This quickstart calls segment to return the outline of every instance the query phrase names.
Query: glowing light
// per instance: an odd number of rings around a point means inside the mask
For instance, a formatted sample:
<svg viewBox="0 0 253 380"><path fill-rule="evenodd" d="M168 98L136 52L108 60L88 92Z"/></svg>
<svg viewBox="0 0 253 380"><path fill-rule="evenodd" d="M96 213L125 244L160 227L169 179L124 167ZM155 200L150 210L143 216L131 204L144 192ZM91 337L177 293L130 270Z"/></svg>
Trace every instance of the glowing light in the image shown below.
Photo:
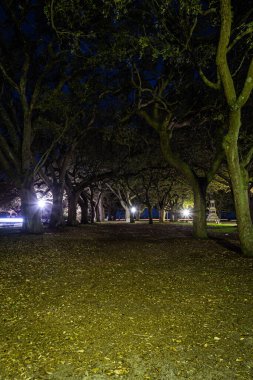
<svg viewBox="0 0 253 380"><path fill-rule="evenodd" d="M182 212L182 213L185 218L189 218L190 214L190 211L188 209L184 209Z"/></svg>
<svg viewBox="0 0 253 380"><path fill-rule="evenodd" d="M136 207L132 206L134 207L131 207L131 212L134 214L136 211L137 210Z"/></svg>
<svg viewBox="0 0 253 380"><path fill-rule="evenodd" d="M42 199L41 198L38 202L39 209L40 207L41 209L45 207L45 201Z"/></svg>

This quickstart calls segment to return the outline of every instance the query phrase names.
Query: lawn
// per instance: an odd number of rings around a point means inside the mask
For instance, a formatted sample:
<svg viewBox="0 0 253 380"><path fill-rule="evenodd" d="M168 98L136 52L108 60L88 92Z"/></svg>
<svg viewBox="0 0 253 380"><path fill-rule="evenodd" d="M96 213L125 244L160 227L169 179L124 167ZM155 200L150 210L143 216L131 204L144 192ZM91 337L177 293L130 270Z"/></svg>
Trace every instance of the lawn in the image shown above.
<svg viewBox="0 0 253 380"><path fill-rule="evenodd" d="M0 286L1 292L0 355L0 380L46 379L50 380L117 379L189 379L193 380L226 379L253 379L253 260L239 256L235 234L228 235L220 231L220 239L215 231L213 239L201 241L192 239L190 227L170 224L162 225L112 223L72 228L67 228L60 232L48 232L41 236L23 236L16 233L0 235Z"/></svg>

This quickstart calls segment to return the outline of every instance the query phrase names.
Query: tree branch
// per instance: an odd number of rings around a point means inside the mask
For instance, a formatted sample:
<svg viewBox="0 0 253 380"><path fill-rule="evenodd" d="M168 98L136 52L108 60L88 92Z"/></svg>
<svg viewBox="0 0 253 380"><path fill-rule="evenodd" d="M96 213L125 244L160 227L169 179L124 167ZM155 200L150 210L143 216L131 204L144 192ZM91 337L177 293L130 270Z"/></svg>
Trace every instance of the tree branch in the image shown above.
<svg viewBox="0 0 253 380"><path fill-rule="evenodd" d="M20 93L20 89L19 87L12 79L7 73L5 69L1 63L0 64L0 69L2 73L3 76L7 81L14 89Z"/></svg>
<svg viewBox="0 0 253 380"><path fill-rule="evenodd" d="M247 25L248 29L247 29L244 31L238 34L236 37L228 47L227 49L227 53L233 48L238 41L239 41L245 36L249 34L253 33L253 22L252 22Z"/></svg>
<svg viewBox="0 0 253 380"><path fill-rule="evenodd" d="M219 73L217 71L217 78L218 78L216 83L211 81L206 77L201 68L199 68L199 72L200 76L203 81L207 86L216 90L219 90L221 87L221 82Z"/></svg>
<svg viewBox="0 0 253 380"><path fill-rule="evenodd" d="M227 56L227 47L229 43L231 32L232 17L231 0L220 0L220 9L221 23L220 34L217 53L216 62L223 86L226 98L229 106L233 107L236 101L236 93L231 73L228 65Z"/></svg>
<svg viewBox="0 0 253 380"><path fill-rule="evenodd" d="M59 136L58 136L56 140L53 141L48 149L42 156L36 165L34 169L34 175L36 175L40 169L45 163L49 155L54 147L57 143L62 137L66 131L68 127L68 118L65 123L65 125L62 131Z"/></svg>
<svg viewBox="0 0 253 380"><path fill-rule="evenodd" d="M244 85L243 89L237 100L236 105L239 107L237 108L242 108L245 104L249 98L250 95L253 88L253 58L252 58L250 63L246 79Z"/></svg>

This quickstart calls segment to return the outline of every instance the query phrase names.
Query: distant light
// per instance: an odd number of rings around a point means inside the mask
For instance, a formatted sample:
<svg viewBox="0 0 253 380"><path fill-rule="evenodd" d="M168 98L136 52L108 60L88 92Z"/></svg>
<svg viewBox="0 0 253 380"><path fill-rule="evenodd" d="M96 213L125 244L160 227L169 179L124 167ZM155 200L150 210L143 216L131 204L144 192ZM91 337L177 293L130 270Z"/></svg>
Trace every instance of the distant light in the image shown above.
<svg viewBox="0 0 253 380"><path fill-rule="evenodd" d="M188 209L184 209L182 212L183 216L186 218L188 218L190 215L190 211Z"/></svg>
<svg viewBox="0 0 253 380"><path fill-rule="evenodd" d="M131 212L134 214L136 211L137 210L136 207L133 206L131 209Z"/></svg>
<svg viewBox="0 0 253 380"><path fill-rule="evenodd" d="M41 198L38 202L39 209L40 207L41 209L45 207L45 201L42 199Z"/></svg>

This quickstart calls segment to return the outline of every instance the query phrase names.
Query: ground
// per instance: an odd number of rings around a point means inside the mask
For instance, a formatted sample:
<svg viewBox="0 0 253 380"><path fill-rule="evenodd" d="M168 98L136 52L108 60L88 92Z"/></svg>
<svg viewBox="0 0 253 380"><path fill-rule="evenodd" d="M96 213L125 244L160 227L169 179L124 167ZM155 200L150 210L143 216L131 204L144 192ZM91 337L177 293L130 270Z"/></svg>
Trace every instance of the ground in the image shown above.
<svg viewBox="0 0 253 380"><path fill-rule="evenodd" d="M41 236L26 236L2 233L0 243L0 294L1 298L0 331L0 380L42 379L46 380L119 379L169 379L214 380L253 379L253 260L240 256L235 234L215 227L211 230L212 239L202 241L191 238L191 226L169 225L126 224L113 222L66 229L60 232L48 232Z"/></svg>

